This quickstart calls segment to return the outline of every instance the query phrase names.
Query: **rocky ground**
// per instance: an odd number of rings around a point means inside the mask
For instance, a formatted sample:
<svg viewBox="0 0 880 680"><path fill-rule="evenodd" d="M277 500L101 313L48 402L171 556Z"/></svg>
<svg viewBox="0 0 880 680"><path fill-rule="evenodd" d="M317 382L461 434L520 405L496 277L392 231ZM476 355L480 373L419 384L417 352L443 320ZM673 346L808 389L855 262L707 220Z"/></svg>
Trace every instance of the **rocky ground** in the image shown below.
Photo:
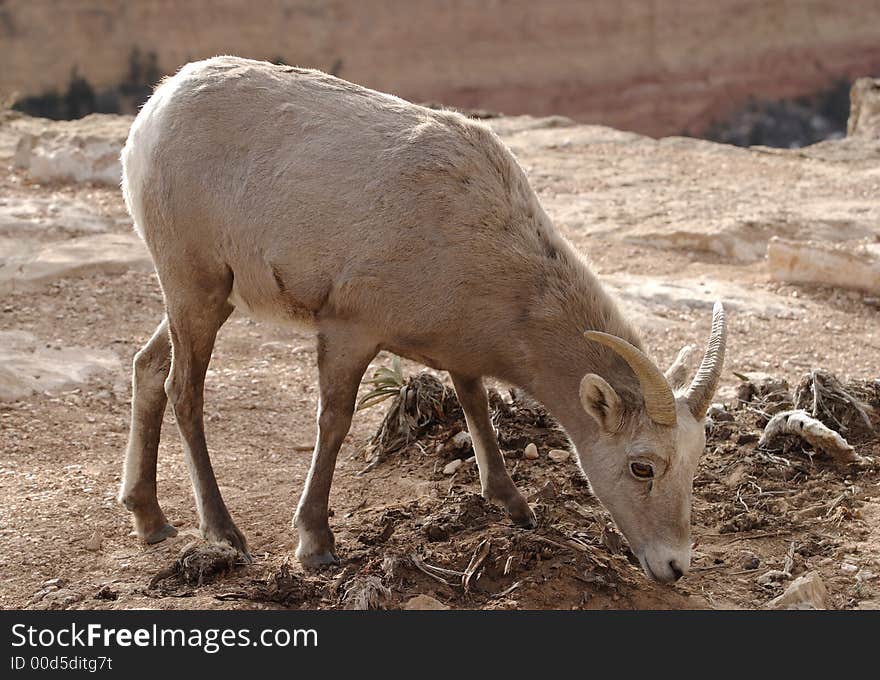
<svg viewBox="0 0 880 680"><path fill-rule="evenodd" d="M539 458L524 458L521 441L505 450L513 476L537 509L540 525L534 533L513 529L496 507L482 502L474 466L464 463L450 476L443 468L462 455L436 450L454 431L442 429L363 474L365 446L384 415L384 405L359 412L341 453L330 503L343 566L324 574L303 574L290 556L296 541L289 522L308 467L316 406L313 338L234 315L221 332L206 386L208 435L223 494L257 559L247 567L215 555L219 575L180 555L198 524L173 419L167 414L159 465L160 500L181 535L149 548L130 535L130 518L115 501L129 417L129 361L161 317L161 296L143 246L133 234L117 187L100 182L115 176L115 154L130 120L112 117L57 124L7 116L0 124L0 442L0 606L51 608L399 607L420 594L453 608L604 608L763 607L805 573L828 591L813 603L836 608L877 608L880 596L880 474L870 461L845 467L796 447L773 452L757 446L763 406L737 400L738 374L762 372L795 384L814 367L871 387L880 357L880 288L875 281L880 233L880 140L857 135L796 150L739 148L686 138L650 138L556 118L501 118L489 121L516 154L557 226L581 249L643 330L647 345L660 364L668 364L683 344L704 341L714 298L725 299L731 320L728 358L719 395L734 421L712 425L708 450L695 483L694 570L674 587L647 583L567 456L549 457L553 428L534 432ZM860 456L880 456L876 439L869 435L855 445ZM408 375L421 368L404 362Z"/></svg>

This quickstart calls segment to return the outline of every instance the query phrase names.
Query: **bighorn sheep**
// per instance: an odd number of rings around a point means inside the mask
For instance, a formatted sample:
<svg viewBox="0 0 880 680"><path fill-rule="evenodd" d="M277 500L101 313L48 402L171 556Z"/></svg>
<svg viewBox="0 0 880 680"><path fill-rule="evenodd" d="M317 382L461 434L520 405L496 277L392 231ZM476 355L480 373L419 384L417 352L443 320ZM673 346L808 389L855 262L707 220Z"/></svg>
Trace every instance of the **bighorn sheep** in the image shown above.
<svg viewBox="0 0 880 680"><path fill-rule="evenodd" d="M267 320L305 323L316 331L319 374L318 433L309 474L293 521L300 535L296 555L306 568L337 562L328 516L328 498L338 449L349 429L359 384L367 365L383 349L450 373L473 439L483 494L504 504L515 524L533 528L535 515L508 475L490 420L482 377L491 376L523 388L546 406L568 433L594 492L610 512L649 577L668 583L689 569L691 484L706 441L702 421L720 375L725 343L724 313L716 304L709 345L695 379L685 391L681 361L664 376L641 349L642 343L577 251L553 227L515 158L487 127L450 111L435 111L314 71L230 57L219 57L187 65L160 85L134 121L122 154L124 195L136 229L150 250L164 295L166 317L134 360L131 428L120 499L133 513L137 535L150 544L175 533L156 501L156 456L164 408L169 398L182 439L205 539L229 542L246 555L246 543L224 504L210 463L203 425L203 385L216 334L235 307Z"/></svg>

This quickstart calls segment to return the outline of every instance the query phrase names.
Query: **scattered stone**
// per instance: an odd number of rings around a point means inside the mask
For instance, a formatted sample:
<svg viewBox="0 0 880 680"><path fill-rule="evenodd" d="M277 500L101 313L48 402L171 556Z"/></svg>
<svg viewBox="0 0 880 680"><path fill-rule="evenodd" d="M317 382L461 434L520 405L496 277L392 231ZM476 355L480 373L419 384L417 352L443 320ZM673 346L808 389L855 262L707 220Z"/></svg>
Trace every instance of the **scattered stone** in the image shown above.
<svg viewBox="0 0 880 680"><path fill-rule="evenodd" d="M31 597L27 605L32 605L39 602L47 595L54 590L57 590L57 586L56 588L43 588L35 592Z"/></svg>
<svg viewBox="0 0 880 680"><path fill-rule="evenodd" d="M861 583L863 582L870 581L876 578L876 574L869 570L865 569L861 569L856 575L856 580Z"/></svg>
<svg viewBox="0 0 880 680"><path fill-rule="evenodd" d="M744 570L748 570L750 571L758 569L760 565L760 559L756 556L750 556L745 559L742 563L741 568Z"/></svg>
<svg viewBox="0 0 880 680"><path fill-rule="evenodd" d="M420 594L409 599L405 604L403 608L405 610L450 610L450 607L444 604L438 600L428 595Z"/></svg>
<svg viewBox="0 0 880 680"><path fill-rule="evenodd" d="M108 585L103 585L98 591L95 595L95 599L104 600L118 600L118 591L114 590Z"/></svg>
<svg viewBox="0 0 880 680"><path fill-rule="evenodd" d="M458 469L463 465L464 461L461 459L455 459L447 464L443 469L443 474L449 476L455 474Z"/></svg>
<svg viewBox="0 0 880 680"><path fill-rule="evenodd" d="M758 577L757 577L756 581L759 585L767 587L775 585L791 578L791 575L787 572L773 569L766 572Z"/></svg>
<svg viewBox="0 0 880 680"><path fill-rule="evenodd" d="M82 595L70 589L64 588L56 589L44 594L39 600L33 602L34 609L45 610L49 610L66 609L83 599Z"/></svg>
<svg viewBox="0 0 880 680"><path fill-rule="evenodd" d="M559 449L551 449L548 454L549 458L555 462L563 462L569 459L570 453L567 451Z"/></svg>
<svg viewBox="0 0 880 680"><path fill-rule="evenodd" d="M463 450L472 446L472 440L469 432L463 430L449 439L448 446L455 450Z"/></svg>
<svg viewBox="0 0 880 680"><path fill-rule="evenodd" d="M102 536L100 532L96 530L89 538L85 540L84 547L86 550L95 552L100 550L102 546Z"/></svg>
<svg viewBox="0 0 880 680"><path fill-rule="evenodd" d="M716 403L711 405L707 412L707 416L714 422L733 422L735 419L733 415L727 411L725 405L720 403Z"/></svg>
<svg viewBox="0 0 880 680"><path fill-rule="evenodd" d="M859 566L847 562L843 562L840 568L841 572L848 575L856 574L859 570Z"/></svg>
<svg viewBox="0 0 880 680"><path fill-rule="evenodd" d="M535 460L539 458L539 454L537 446L533 443L529 443L525 448L524 453L524 459Z"/></svg>
<svg viewBox="0 0 880 680"><path fill-rule="evenodd" d="M821 578L817 572L809 572L794 580L786 589L783 594L767 603L766 607L770 609L810 609L823 610L828 609L830 605L828 592Z"/></svg>

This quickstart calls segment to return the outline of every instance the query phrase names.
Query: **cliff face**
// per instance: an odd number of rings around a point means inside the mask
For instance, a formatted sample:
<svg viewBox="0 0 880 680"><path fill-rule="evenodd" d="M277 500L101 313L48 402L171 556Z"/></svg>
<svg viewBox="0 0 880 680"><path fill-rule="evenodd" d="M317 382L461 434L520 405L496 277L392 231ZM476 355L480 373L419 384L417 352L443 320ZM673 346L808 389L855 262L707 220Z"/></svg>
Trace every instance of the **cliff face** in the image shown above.
<svg viewBox="0 0 880 680"><path fill-rule="evenodd" d="M156 53L160 70L170 73L187 61L222 53L269 59L332 71L344 78L414 100L532 115L560 114L653 135L701 131L711 121L742 107L748 97L777 98L813 93L837 79L880 72L880 4L873 0L697 0L693 2L658 2L650 0L559 0L537 3L527 0L448 1L440 4L402 0L261 0L257 3L223 0L128 2L124 0L81 0L73 3L48 0L0 0L0 93L28 96L66 88L73 68L97 90L117 85L127 79L131 52Z"/></svg>

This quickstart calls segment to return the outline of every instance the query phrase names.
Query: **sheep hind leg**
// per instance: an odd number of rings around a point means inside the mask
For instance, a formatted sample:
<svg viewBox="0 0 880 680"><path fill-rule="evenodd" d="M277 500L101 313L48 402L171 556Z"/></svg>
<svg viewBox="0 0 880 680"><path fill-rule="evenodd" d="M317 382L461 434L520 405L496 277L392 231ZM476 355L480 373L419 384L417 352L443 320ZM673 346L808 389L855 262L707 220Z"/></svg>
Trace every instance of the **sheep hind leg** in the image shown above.
<svg viewBox="0 0 880 680"><path fill-rule="evenodd" d="M318 346L319 387L318 432L311 465L302 495L299 502L293 523L300 537L295 556L305 568L314 569L338 563L334 537L329 526L329 497L337 455L351 424L359 384L366 368L379 349L375 344L359 336L356 330L333 324L319 329Z"/></svg>
<svg viewBox="0 0 880 680"><path fill-rule="evenodd" d="M204 429L203 406L205 377L218 331L234 309L228 300L232 285L232 273L225 269L212 275L204 269L194 287L192 282L169 282L160 276L165 294L172 348L172 361L165 387L185 449L185 458L193 488L200 521L200 532L207 541L229 544L249 560L249 555L245 538L235 525L222 498L209 456Z"/></svg>
<svg viewBox="0 0 880 680"><path fill-rule="evenodd" d="M167 520L158 502L156 490L157 454L163 418L167 402L164 386L170 367L171 348L167 316L159 325L150 340L135 356L133 363L131 416L130 430L119 497L120 502L133 513L135 530L139 538L149 544L155 543L176 535L177 531Z"/></svg>

